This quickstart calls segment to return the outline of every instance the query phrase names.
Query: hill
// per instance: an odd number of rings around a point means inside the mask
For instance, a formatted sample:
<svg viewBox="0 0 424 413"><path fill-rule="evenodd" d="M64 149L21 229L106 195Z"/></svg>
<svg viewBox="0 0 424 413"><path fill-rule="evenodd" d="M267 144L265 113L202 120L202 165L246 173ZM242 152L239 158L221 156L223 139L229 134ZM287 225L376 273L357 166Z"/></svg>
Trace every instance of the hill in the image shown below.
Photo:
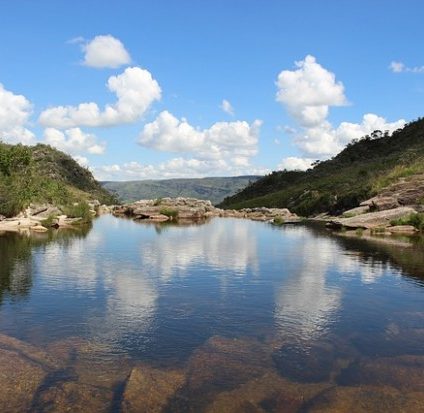
<svg viewBox="0 0 424 413"><path fill-rule="evenodd" d="M179 197L187 197L205 200L209 200L214 204L222 202L224 198L235 194L246 186L260 178L257 176L240 176L236 177L218 177L191 179L146 180L140 181L112 182L102 182L103 187L115 194L121 202L131 202L143 199L152 199L168 197L172 198Z"/></svg>
<svg viewBox="0 0 424 413"><path fill-rule="evenodd" d="M47 203L60 206L66 206L78 201L84 200L86 201L96 199L105 204L115 203L116 199L96 181L89 170L80 166L72 157L47 145L39 144L35 146L11 145L0 143L0 214L7 216L14 216L32 203Z"/></svg>
<svg viewBox="0 0 424 413"><path fill-rule="evenodd" d="M324 212L329 212L335 215L357 206L363 201L384 191L392 185L404 182L414 183L419 186L424 183L424 119L419 119L390 134L386 132L378 131L350 143L345 149L332 159L317 163L313 168L306 171L282 171L274 172L251 184L237 194L227 198L218 206L236 209L261 206L272 207L285 207L300 215L309 216ZM415 201L424 204L424 192L416 194Z"/></svg>

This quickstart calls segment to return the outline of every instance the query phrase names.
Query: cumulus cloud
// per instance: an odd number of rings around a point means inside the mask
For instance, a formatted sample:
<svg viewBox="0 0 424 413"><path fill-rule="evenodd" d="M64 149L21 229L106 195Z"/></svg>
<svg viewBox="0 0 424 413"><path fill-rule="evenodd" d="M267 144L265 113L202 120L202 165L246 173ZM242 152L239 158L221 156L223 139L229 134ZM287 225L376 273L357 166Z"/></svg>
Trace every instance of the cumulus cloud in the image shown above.
<svg viewBox="0 0 424 413"><path fill-rule="evenodd" d="M245 121L225 122L217 122L207 129L202 129L195 128L184 119L179 119L167 111L162 111L154 121L145 125L140 135L139 140L140 145L151 148L163 151L195 154L197 158L203 159L224 160L231 160L232 163L239 166L245 166L249 165L249 159L257 153L257 148L261 121L256 120L251 124Z"/></svg>
<svg viewBox="0 0 424 413"><path fill-rule="evenodd" d="M53 128L47 128L44 132L44 142L72 155L86 152L90 154L94 154L99 155L104 153L106 145L104 142L98 142L95 135L83 132L80 128L73 128L63 131ZM79 160L87 164L86 158L79 157Z"/></svg>
<svg viewBox="0 0 424 413"><path fill-rule="evenodd" d="M389 66L389 69L394 73L410 72L411 73L424 73L424 66L420 66L410 67L406 66L403 62L397 61L392 61Z"/></svg>
<svg viewBox="0 0 424 413"><path fill-rule="evenodd" d="M364 115L361 123L342 122L338 127L334 127L328 120L330 107L344 106L348 103L342 83L336 80L335 75L320 65L313 56L307 55L304 60L296 62L296 70L284 70L278 75L276 100L284 105L288 112L298 123L300 130L294 133L295 142L301 151L308 157L326 157L334 155L341 151L345 145L353 139L361 137L377 129L392 132L405 124L403 119L389 123L382 117L371 113Z"/></svg>
<svg viewBox="0 0 424 413"><path fill-rule="evenodd" d="M148 109L153 102L161 99L161 88L149 71L136 67L129 67L121 74L116 76L112 76L108 79L107 86L110 91L116 94L117 98L116 103L106 105L103 112L95 102L82 103L77 106L60 106L47 109L41 113L39 120L42 125L46 127L52 127L61 129L82 126L96 127L105 126L109 126L133 122L139 119Z"/></svg>
<svg viewBox="0 0 424 413"><path fill-rule="evenodd" d="M335 155L343 149L345 145L353 140L364 136L371 133L376 130L387 131L391 133L395 130L401 128L406 124L404 118L394 122L389 122L383 117L370 113L364 115L360 123L342 122L336 129L328 122L323 122L322 124L312 128L307 128L304 132L304 134L296 139L296 143L303 152L319 157L331 155Z"/></svg>
<svg viewBox="0 0 424 413"><path fill-rule="evenodd" d="M137 180L148 179L195 178L210 176L216 176L218 171L221 176L259 175L263 175L270 172L269 169L239 166L225 160L215 160L185 159L180 157L174 158L156 165L148 164L143 164L135 161L122 164L123 165L114 164L93 168L94 176L100 180Z"/></svg>
<svg viewBox="0 0 424 413"><path fill-rule="evenodd" d="M100 35L95 37L87 43L82 45L82 49L84 53L84 59L83 64L90 67L99 68L117 68L123 65L131 64L131 58L121 41L110 35Z"/></svg>
<svg viewBox="0 0 424 413"><path fill-rule="evenodd" d="M6 90L2 84L0 84L0 140L10 143L19 143L30 144L34 142L35 136L30 130L25 127L28 124L29 118L32 112L32 104L25 96L14 94L13 92Z"/></svg>
<svg viewBox="0 0 424 413"><path fill-rule="evenodd" d="M221 104L220 107L224 112L232 116L235 114L234 111L234 109L230 102L228 100L224 99Z"/></svg>
<svg viewBox="0 0 424 413"><path fill-rule="evenodd" d="M314 162L314 160L309 158L291 157L286 157L288 158L284 158L278 166L278 170L299 170L304 171L310 168L312 163Z"/></svg>
<svg viewBox="0 0 424 413"><path fill-rule="evenodd" d="M347 100L344 94L344 87L341 82L337 82L333 73L327 70L317 63L315 57L307 55L303 61L294 62L298 69L292 71L288 70L284 70L279 74L277 82L278 91L276 97L277 101L285 105L290 114L299 122L301 126L314 126L320 124L326 119L330 106L342 106L347 104Z"/></svg>

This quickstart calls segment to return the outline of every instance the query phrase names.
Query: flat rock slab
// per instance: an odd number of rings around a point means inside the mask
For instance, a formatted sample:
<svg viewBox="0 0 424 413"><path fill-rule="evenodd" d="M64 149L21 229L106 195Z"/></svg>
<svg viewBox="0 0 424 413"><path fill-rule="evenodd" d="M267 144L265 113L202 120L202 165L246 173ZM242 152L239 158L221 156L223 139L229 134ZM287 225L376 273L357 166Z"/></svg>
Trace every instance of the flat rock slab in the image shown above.
<svg viewBox="0 0 424 413"><path fill-rule="evenodd" d="M342 218L334 220L330 222L331 225L336 226L356 229L357 228L370 229L378 227L385 227L389 225L391 221L416 213L415 209L408 207L401 207L382 211L368 213L348 218Z"/></svg>

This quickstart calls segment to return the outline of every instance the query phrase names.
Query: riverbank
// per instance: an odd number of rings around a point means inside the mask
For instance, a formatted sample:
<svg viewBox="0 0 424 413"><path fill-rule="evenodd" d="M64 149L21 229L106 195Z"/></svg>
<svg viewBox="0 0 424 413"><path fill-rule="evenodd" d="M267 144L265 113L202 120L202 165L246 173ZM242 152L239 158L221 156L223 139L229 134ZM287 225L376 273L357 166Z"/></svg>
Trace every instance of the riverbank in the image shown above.
<svg viewBox="0 0 424 413"><path fill-rule="evenodd" d="M100 205L99 201L93 201L88 203L84 202L76 203L70 206L64 207L59 207L48 204L30 204L30 206L16 216L11 218L0 216L0 231L11 232L25 232L29 233L34 232L39 233L46 232L51 228L70 228L90 222L93 217L109 210L108 207Z"/></svg>

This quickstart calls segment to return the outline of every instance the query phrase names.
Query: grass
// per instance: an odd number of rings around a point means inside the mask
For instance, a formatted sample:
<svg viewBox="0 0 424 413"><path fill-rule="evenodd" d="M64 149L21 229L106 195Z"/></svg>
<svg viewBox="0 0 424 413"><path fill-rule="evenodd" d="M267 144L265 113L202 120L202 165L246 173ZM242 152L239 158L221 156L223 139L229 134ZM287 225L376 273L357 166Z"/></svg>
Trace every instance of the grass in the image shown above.
<svg viewBox="0 0 424 413"><path fill-rule="evenodd" d="M405 217L400 218L396 220L393 220L389 223L393 226L402 225L411 225L418 229L420 231L424 231L424 213L413 213Z"/></svg>
<svg viewBox="0 0 424 413"><path fill-rule="evenodd" d="M68 209L74 203L82 200L97 199L102 203L110 204L118 201L95 180L90 171L83 168L70 156L48 146L39 144L33 147L21 145L9 145L0 142L0 214L9 217L15 216L26 208L32 203L46 203L57 206L65 205ZM85 205L78 210L86 221L88 217Z"/></svg>

